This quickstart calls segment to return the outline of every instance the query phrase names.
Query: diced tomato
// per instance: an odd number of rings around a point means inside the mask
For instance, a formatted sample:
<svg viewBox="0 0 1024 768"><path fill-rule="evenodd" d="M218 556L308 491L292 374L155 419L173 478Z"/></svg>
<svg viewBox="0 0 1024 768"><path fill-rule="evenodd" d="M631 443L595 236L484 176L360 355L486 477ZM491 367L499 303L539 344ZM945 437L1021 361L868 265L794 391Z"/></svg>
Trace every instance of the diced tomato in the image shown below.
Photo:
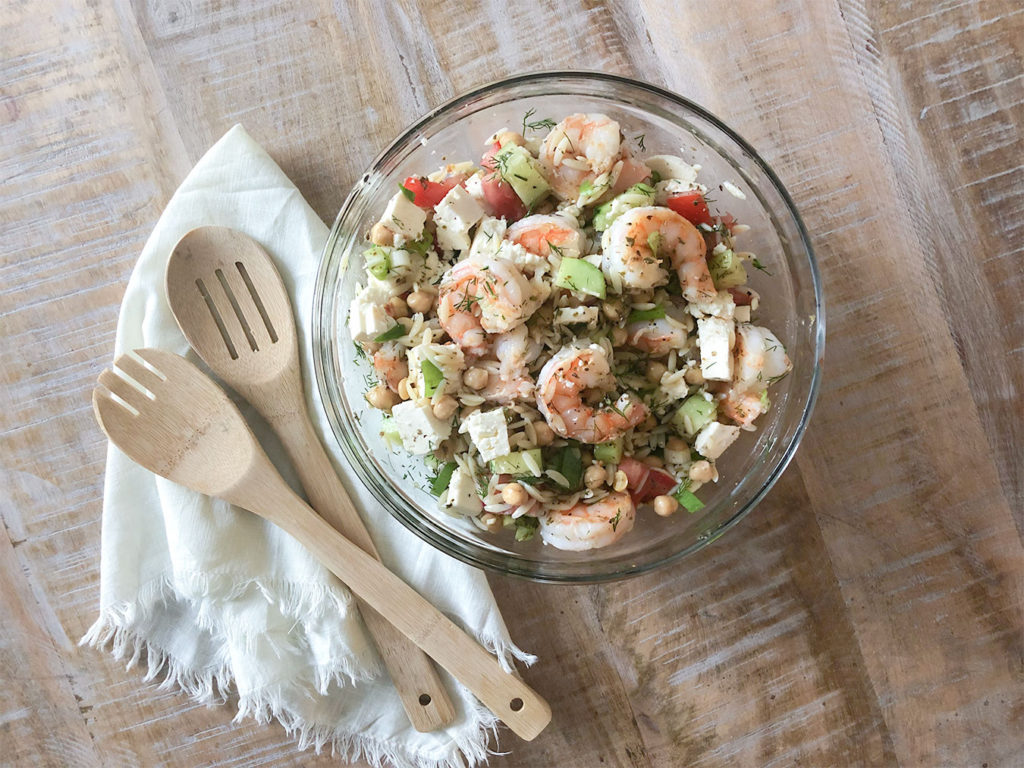
<svg viewBox="0 0 1024 768"><path fill-rule="evenodd" d="M674 488L677 484L676 479L669 473L657 468L651 468L646 481L634 495L635 503L641 503L652 500L658 496L666 494Z"/></svg>
<svg viewBox="0 0 1024 768"><path fill-rule="evenodd" d="M646 483L650 468L645 464L635 459L626 457L622 459L619 465L619 469L624 472L627 478L627 487L632 495Z"/></svg>
<svg viewBox="0 0 1024 768"><path fill-rule="evenodd" d="M642 182L651 176L651 171L643 162L630 158L623 159L623 166L615 184L611 189L611 194L618 194L624 191L632 185Z"/></svg>
<svg viewBox="0 0 1024 768"><path fill-rule="evenodd" d="M695 225L701 224L712 225L712 218L706 202L702 194L698 191L690 191L672 195L667 199L666 204L670 209L678 213Z"/></svg>
<svg viewBox="0 0 1024 768"><path fill-rule="evenodd" d="M733 299L736 306L751 306L753 299L753 294L752 290L744 287L731 287L727 289Z"/></svg>
<svg viewBox="0 0 1024 768"><path fill-rule="evenodd" d="M485 174L481 185L485 200L493 216L504 218L510 223L518 220L527 214L527 210L522 201L510 185L502 181L497 171L493 171ZM494 165L493 157L500 148L500 144L494 143L483 156L481 164L486 169L493 169Z"/></svg>
<svg viewBox="0 0 1024 768"><path fill-rule="evenodd" d="M431 181L422 176L411 176L405 179L403 187L414 194L413 203L419 207L427 209L435 207L447 194L455 186L465 180L465 176L461 173L446 178L439 182Z"/></svg>

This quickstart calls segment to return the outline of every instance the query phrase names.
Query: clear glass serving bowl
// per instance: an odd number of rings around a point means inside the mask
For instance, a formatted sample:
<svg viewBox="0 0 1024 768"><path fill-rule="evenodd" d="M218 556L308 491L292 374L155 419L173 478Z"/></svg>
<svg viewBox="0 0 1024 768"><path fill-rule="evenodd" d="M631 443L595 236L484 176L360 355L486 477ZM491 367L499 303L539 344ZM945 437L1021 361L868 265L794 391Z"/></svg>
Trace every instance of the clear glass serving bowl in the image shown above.
<svg viewBox="0 0 1024 768"><path fill-rule="evenodd" d="M313 340L317 382L333 432L359 477L385 509L425 541L456 558L493 571L548 582L590 582L625 578L677 560L715 540L744 516L763 498L791 460L808 422L820 380L824 341L824 311L820 280L808 236L793 203L773 171L742 138L701 107L677 95L644 83L601 73L547 72L523 75L474 89L425 115L387 148L355 185L341 209L324 250L315 292ZM580 112L602 112L619 121L628 136L642 135L647 154L677 154L703 167L699 178L710 187L728 179L745 194L745 200L717 191L711 212L729 212L751 228L741 239L743 249L755 252L768 271L750 270L750 285L763 295L757 321L771 328L785 344L795 371L771 389L772 409L758 420L756 432L744 433L719 461L720 482L704 486L699 493L706 506L694 515L682 510L667 519L641 510L633 530L614 546L580 553L562 551L542 544L539 535L527 542L515 542L510 529L498 535L483 534L468 520L445 515L427 488L431 473L420 458L391 450L380 435L380 413L368 405L363 396L371 370L350 339L345 321L349 305L364 273L362 259L366 234L406 176L431 172L449 161L479 160L486 138L501 127L519 129L530 109L534 120Z"/></svg>

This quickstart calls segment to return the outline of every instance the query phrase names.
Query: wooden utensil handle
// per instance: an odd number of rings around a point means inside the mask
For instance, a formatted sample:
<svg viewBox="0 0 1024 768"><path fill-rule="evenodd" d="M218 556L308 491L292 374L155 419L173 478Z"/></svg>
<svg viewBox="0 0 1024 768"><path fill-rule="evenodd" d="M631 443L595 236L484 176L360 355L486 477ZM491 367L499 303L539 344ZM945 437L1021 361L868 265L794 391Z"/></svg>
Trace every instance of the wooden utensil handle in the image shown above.
<svg viewBox="0 0 1024 768"><path fill-rule="evenodd" d="M539 734L551 719L551 711L546 701L517 677L504 671L496 658L388 569L339 533L309 507L268 466L258 468L236 487L237 491L229 500L264 517L289 532L354 593L377 611L465 686L520 737L530 741Z"/></svg>
<svg viewBox="0 0 1024 768"><path fill-rule="evenodd" d="M305 411L270 420L286 448L312 506L327 523L357 546L379 561L379 556L362 519L337 475ZM360 609L367 628L373 638L413 726L419 731L430 732L454 721L455 710L442 681L430 659L406 637L369 605L361 604Z"/></svg>

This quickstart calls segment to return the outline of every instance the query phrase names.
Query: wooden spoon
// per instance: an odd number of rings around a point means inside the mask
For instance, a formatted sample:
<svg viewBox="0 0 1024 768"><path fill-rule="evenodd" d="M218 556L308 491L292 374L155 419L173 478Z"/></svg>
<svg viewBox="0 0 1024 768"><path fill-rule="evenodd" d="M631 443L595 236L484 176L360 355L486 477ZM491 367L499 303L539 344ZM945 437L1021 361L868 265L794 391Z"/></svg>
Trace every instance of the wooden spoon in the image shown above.
<svg viewBox="0 0 1024 768"><path fill-rule="evenodd" d="M310 422L303 392L296 331L291 303L286 288L270 256L250 237L228 228L202 227L185 234L172 252L166 270L166 291L171 310L187 340L212 371L253 405L278 434L292 461L312 507L339 532L379 561L379 556L364 523L337 476ZM412 724L419 731L432 731L453 721L454 708L432 662L407 639L371 609L362 608L362 615L389 672Z"/></svg>
<svg viewBox="0 0 1024 768"><path fill-rule="evenodd" d="M504 671L496 658L374 558L341 535L298 497L276 471L239 412L221 388L191 363L173 353L155 349L141 349L115 360L115 369L104 370L93 393L94 412L104 432L124 453L150 471L204 494L216 496L259 515L290 533L359 597L439 663L524 740L533 740L549 722L552 714L546 701L514 675Z"/></svg>

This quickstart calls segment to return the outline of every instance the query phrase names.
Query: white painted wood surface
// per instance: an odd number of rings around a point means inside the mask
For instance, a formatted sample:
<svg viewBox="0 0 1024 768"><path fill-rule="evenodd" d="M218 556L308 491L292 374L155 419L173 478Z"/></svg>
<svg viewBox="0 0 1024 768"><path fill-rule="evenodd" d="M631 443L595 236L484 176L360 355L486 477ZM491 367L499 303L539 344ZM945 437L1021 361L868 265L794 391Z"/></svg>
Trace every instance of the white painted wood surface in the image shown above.
<svg viewBox="0 0 1024 768"><path fill-rule="evenodd" d="M92 422L88 393L112 351L117 306L132 264L167 198L202 152L235 122L242 122L287 171L323 218L332 219L350 184L380 148L418 115L468 87L519 71L563 67L598 69L647 79L693 98L724 118L762 152L795 197L816 243L829 303L829 344L822 398L798 459L755 513L717 544L681 564L622 584L574 588L491 580L515 639L542 658L525 676L554 706L554 723L529 745L506 735L497 766L1024 765L1024 547L1024 321L1020 298L1024 288L1024 10L1014 0L733 3L725 6L648 0L562 4L347 2L310 4L52 0L0 8L0 178L3 497L0 537L0 747L11 765L329 765L336 761L298 752L279 728L231 724L231 707L208 709L141 682L105 655L74 646L96 614L104 438Z"/></svg>

